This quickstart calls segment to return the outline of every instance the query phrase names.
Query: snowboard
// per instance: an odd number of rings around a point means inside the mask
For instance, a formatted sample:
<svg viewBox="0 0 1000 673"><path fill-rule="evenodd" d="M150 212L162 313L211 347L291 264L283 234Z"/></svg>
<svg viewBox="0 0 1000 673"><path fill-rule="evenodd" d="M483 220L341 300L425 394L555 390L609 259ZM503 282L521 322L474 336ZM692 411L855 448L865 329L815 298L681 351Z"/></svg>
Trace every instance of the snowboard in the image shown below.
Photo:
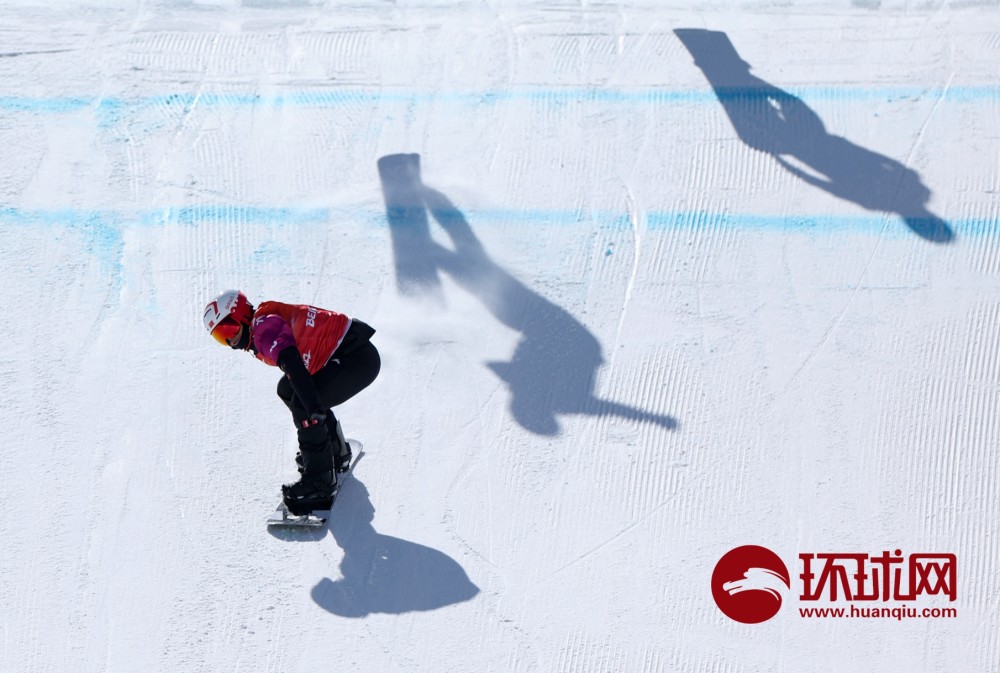
<svg viewBox="0 0 1000 673"><path fill-rule="evenodd" d="M325 525L330 516L332 508L341 487L346 479L351 473L363 454L364 450L363 445L358 439L346 439L351 449L353 457L348 471L336 475L336 489L333 494L333 501L331 505L331 510L315 510L308 514L302 515L296 515L289 512L283 501L278 506L267 520L267 527L272 528L320 528Z"/></svg>

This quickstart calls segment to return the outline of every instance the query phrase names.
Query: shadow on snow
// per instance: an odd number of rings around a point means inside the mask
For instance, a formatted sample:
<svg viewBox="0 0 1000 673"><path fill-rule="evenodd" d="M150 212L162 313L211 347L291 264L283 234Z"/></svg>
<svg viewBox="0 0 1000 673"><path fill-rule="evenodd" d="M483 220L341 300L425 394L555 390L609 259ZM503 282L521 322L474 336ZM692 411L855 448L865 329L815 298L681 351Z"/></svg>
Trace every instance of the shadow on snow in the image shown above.
<svg viewBox="0 0 1000 673"><path fill-rule="evenodd" d="M675 419L594 397L596 372L603 362L602 349L597 339L569 313L524 285L490 258L463 213L442 194L422 184L419 154L401 154L382 157L378 162L392 240L398 289L403 296L432 296L443 306L439 273L443 273L480 300L496 319L522 336L509 362L488 362L489 368L510 388L510 410L515 420L528 431L550 437L559 433L558 414L612 415L638 421L649 421L671 430L677 426ZM436 243L431 237L430 216L450 238L453 250Z"/></svg>
<svg viewBox="0 0 1000 673"><path fill-rule="evenodd" d="M931 192L922 182L918 173L895 160L854 144L844 138L828 132L819 116L800 99L750 73L751 66L742 59L725 33L700 29L677 29L675 33L708 79L740 139L750 147L769 154L788 171L805 182L869 210L898 214L912 231L926 240L938 243L948 243L954 239L953 231L946 222L929 211L927 207ZM792 158L808 169L792 164Z"/></svg>
<svg viewBox="0 0 1000 673"><path fill-rule="evenodd" d="M325 529L309 531L275 529L271 535L286 541L318 541L325 537L328 529L343 552L339 579L324 578L312 590L311 595L316 604L330 613L346 618L361 618L375 613L394 614L434 610L470 600L480 593L478 587L472 583L463 569L454 559L441 552L423 545L378 533L373 526L375 510L365 485L354 474L343 483L331 516Z"/></svg>

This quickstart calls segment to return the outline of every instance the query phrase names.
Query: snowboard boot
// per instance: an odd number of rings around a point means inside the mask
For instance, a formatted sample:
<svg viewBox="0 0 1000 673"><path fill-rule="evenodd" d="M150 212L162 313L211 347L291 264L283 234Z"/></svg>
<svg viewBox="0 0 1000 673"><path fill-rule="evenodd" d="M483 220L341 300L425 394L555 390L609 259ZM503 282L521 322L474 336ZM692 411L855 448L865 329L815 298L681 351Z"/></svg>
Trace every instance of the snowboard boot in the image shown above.
<svg viewBox="0 0 1000 673"><path fill-rule="evenodd" d="M300 479L295 483L282 486L284 504L293 515L299 516L307 514L315 510L327 510L331 508L336 488L336 483L333 467L332 447L326 425L321 424L298 430L302 467Z"/></svg>
<svg viewBox="0 0 1000 673"><path fill-rule="evenodd" d="M351 461L353 457L349 442L344 439L341 425L330 412L327 416L327 426L333 447L334 469L337 474L342 474L347 472L350 468ZM301 450L295 455L295 462L300 476L304 470L304 465Z"/></svg>
<svg viewBox="0 0 1000 673"><path fill-rule="evenodd" d="M337 474L345 474L350 468L352 457L352 452L349 444L344 437L341 425L332 412L327 414L326 421L328 432L333 448L333 454L334 468Z"/></svg>

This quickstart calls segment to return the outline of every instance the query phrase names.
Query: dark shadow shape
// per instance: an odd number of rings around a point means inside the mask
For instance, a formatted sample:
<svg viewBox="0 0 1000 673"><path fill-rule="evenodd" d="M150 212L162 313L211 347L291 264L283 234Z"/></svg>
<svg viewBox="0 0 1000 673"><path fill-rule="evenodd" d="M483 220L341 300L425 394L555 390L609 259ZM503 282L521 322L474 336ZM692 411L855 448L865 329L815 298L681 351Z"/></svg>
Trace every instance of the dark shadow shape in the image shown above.
<svg viewBox="0 0 1000 673"><path fill-rule="evenodd" d="M443 304L437 261L439 248L431 237L429 220L424 200L424 188L420 175L419 155L391 155L378 160L378 164L389 224L396 272L397 291L404 296L432 296L439 304Z"/></svg>
<svg viewBox="0 0 1000 673"><path fill-rule="evenodd" d="M938 243L949 243L955 238L947 222L930 212L927 207L931 192L922 182L917 172L890 158L856 145L842 137L830 134L817 114L800 99L749 73L751 65L742 60L725 33L698 29L677 29L675 33L694 58L696 64L708 79L739 137L748 146L771 155L786 169L804 181L837 197L857 204L868 210L898 214L912 231L926 240ZM816 174L809 173L790 163L786 157L794 157Z"/></svg>
<svg viewBox="0 0 1000 673"><path fill-rule="evenodd" d="M602 349L596 338L565 310L526 287L489 257L464 216L444 195L423 185L420 175L419 154L383 156L378 163L394 245L397 278L402 294L414 294L417 290L439 294L437 271L444 272L464 289L479 299L498 321L522 335L510 361L487 363L493 372L507 384L511 394L510 411L519 425L536 434L552 436L560 432L556 414L588 414L598 416L617 416L633 420L652 422L671 430L678 425L671 416L656 414L593 396L597 370L603 363ZM427 211L449 236L455 250L448 249L430 239Z"/></svg>
<svg viewBox="0 0 1000 673"><path fill-rule="evenodd" d="M342 578L335 580L323 579L313 589L311 594L315 602L326 611L343 617L358 618L377 613L398 614L417 611L428 611L467 601L478 595L479 590L456 561L441 552L422 545L378 533L372 526L375 511L366 488L353 474L341 487L328 527L344 554L340 567Z"/></svg>

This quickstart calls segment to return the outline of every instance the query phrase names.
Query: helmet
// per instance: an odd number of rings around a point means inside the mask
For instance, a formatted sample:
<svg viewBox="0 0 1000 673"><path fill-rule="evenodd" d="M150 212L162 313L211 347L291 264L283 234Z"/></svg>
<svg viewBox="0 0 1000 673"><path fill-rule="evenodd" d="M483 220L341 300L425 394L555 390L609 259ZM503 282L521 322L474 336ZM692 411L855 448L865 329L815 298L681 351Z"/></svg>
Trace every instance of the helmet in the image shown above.
<svg viewBox="0 0 1000 673"><path fill-rule="evenodd" d="M235 336L241 327L250 325L253 314L253 307L247 298L242 292L235 290L229 290L224 292L207 304L204 314L204 323L211 336L224 345L229 345L228 340Z"/></svg>

